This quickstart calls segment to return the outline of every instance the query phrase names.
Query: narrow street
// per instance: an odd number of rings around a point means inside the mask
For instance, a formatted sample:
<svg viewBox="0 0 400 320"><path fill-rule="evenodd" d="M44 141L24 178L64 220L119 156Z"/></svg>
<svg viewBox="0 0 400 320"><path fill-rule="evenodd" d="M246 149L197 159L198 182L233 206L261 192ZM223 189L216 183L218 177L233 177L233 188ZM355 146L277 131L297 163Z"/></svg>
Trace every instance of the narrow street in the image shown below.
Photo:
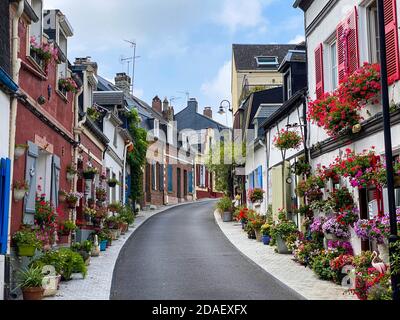
<svg viewBox="0 0 400 320"><path fill-rule="evenodd" d="M135 300L171 300L202 300L206 299L219 300L288 300L303 299L299 295L251 262L232 246L222 233L215 222L213 214L215 202L214 201L186 205L171 209L148 220L125 245L121 252L114 271L111 295L111 299L118 300L124 299Z"/></svg>

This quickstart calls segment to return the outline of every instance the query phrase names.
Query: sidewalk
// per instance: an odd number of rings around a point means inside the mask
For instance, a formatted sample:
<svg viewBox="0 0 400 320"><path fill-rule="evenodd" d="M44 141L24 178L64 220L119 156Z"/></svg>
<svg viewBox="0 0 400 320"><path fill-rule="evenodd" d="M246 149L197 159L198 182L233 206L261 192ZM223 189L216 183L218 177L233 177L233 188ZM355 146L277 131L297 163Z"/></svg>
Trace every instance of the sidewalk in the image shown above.
<svg viewBox="0 0 400 320"><path fill-rule="evenodd" d="M126 242L144 222L153 216L175 207L187 204L194 203L192 202L181 203L181 204L166 206L157 210L147 211L141 211L135 220L134 224L125 235L123 235L117 240L113 241L112 246L107 249L107 251L101 253L99 257L92 257L90 266L88 268L88 273L85 279L78 275L68 282L62 282L60 285L60 289L56 296L43 299L45 300L109 300L110 296L114 267L120 252Z"/></svg>
<svg viewBox="0 0 400 320"><path fill-rule="evenodd" d="M221 230L233 245L246 256L267 272L307 299L310 300L358 300L354 295L342 294L347 290L330 282L318 279L312 270L298 264L292 260L294 256L277 254L271 246L267 246L254 240L249 240L239 224L235 222L227 223L222 222L221 216L217 212L214 212L215 219Z"/></svg>

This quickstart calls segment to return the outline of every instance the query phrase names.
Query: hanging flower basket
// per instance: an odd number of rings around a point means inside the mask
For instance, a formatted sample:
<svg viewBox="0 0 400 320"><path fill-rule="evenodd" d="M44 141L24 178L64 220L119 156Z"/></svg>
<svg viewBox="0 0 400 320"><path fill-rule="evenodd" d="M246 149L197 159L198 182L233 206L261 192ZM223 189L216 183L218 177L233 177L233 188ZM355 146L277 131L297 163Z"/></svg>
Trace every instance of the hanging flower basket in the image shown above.
<svg viewBox="0 0 400 320"><path fill-rule="evenodd" d="M87 180L93 180L95 176L98 172L97 168L93 167L88 167L90 168L85 169L82 174L83 174L84 179Z"/></svg>
<svg viewBox="0 0 400 320"><path fill-rule="evenodd" d="M75 81L71 78L63 78L65 79L60 79L58 83L59 90L62 92L69 92L76 93L78 90L78 86Z"/></svg>
<svg viewBox="0 0 400 320"><path fill-rule="evenodd" d="M119 181L116 179L111 179L107 182L109 186L109 187L114 188L115 188L118 183L119 185Z"/></svg>
<svg viewBox="0 0 400 320"><path fill-rule="evenodd" d="M75 209L77 206L80 199L83 198L83 194L77 192L73 192L66 195L66 200L65 200L67 204L70 209Z"/></svg>
<svg viewBox="0 0 400 320"><path fill-rule="evenodd" d="M24 144L17 144L16 146L15 144L14 159L17 160L26 153L26 151L29 147L28 145Z"/></svg>
<svg viewBox="0 0 400 320"><path fill-rule="evenodd" d="M300 134L294 131L282 129L274 138L273 142L275 147L280 150L299 149L303 140Z"/></svg>
<svg viewBox="0 0 400 320"><path fill-rule="evenodd" d="M261 189L257 188L253 189L250 189L248 192L248 197L252 203L263 202L264 196L265 191Z"/></svg>
<svg viewBox="0 0 400 320"><path fill-rule="evenodd" d="M75 167L74 165L70 164L69 166L68 164L66 171L67 169L67 178L69 181L73 181L75 177L78 172Z"/></svg>
<svg viewBox="0 0 400 320"><path fill-rule="evenodd" d="M25 181L15 181L13 185L13 192L15 201L19 201L23 200L25 196L29 190L29 184Z"/></svg>

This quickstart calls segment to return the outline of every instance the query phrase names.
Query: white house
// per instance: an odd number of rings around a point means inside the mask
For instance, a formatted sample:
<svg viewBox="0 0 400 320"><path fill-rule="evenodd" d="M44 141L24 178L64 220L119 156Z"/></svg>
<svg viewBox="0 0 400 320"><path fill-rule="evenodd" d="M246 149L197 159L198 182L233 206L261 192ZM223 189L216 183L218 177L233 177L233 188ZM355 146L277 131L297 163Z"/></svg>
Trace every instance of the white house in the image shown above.
<svg viewBox="0 0 400 320"><path fill-rule="evenodd" d="M331 92L336 89L341 79L347 74L351 74L365 62L376 63L380 61L379 52L379 41L377 11L377 0L342 0L338 1L320 0L316 1L304 0L297 0L294 5L302 9L305 13L306 38L308 54L308 75L309 95L311 100L321 97L324 92ZM328 166L339 155L349 148L358 153L375 145L377 153L384 154L384 137L381 104L369 106L363 112L364 119L361 132L354 134L348 134L337 139L330 138L323 129L313 124L309 125L310 134L309 141L311 164L315 168L319 165ZM386 22L386 34L388 69L388 80L390 85L389 96L393 104L398 104L400 99L400 93L398 89L400 76L399 36L398 32L400 1L396 0L384 1ZM376 189L370 188L366 190L354 190L354 196L360 210L360 217L366 219L376 215L381 204L386 208L386 191L381 192ZM397 158L400 154L400 111L398 107L391 113L392 125L393 151ZM361 250L360 243L353 238L353 246L356 252ZM397 189L396 196L397 205L400 206L400 193ZM340 184L345 185L346 181L342 178Z"/></svg>

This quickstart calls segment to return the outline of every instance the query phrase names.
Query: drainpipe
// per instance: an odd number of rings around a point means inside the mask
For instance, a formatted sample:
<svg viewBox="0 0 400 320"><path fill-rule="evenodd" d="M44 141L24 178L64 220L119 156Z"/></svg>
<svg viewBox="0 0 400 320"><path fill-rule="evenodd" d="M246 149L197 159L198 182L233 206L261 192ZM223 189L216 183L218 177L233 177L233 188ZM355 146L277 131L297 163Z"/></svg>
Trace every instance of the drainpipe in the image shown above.
<svg viewBox="0 0 400 320"><path fill-rule="evenodd" d="M19 82L19 73L21 66L21 61L18 57L19 42L18 28L19 22L24 10L24 0L19 0L17 10L12 21L12 37L11 41L12 51L11 61L12 69L12 79L18 86ZM16 96L13 96L10 104L9 135L9 157L11 161L10 179L11 183L9 187L12 190L13 177L14 171L15 139L16 135L16 124L18 100ZM4 293L4 297L7 298L11 294L10 289L10 262L5 264ZM8 212L8 236L9 236L7 248L7 255L10 255L10 243L11 237L10 233L11 229L11 217L12 205L10 205ZM10 192L9 204L12 204L13 192Z"/></svg>
<svg viewBox="0 0 400 320"><path fill-rule="evenodd" d="M83 85L76 94L75 96L74 107L75 115L74 113L75 119L74 118L75 128L79 130L87 118L86 113L83 118L83 119L80 123L79 120L79 99L83 92ZM78 162L78 150L77 145L74 149L74 163L77 164ZM77 190L77 181L78 179L76 175L74 179L73 191L76 192ZM77 143L79 140L79 132L75 130L75 134L74 139Z"/></svg>
<svg viewBox="0 0 400 320"><path fill-rule="evenodd" d="M129 147L133 146L133 142L129 142L131 143L125 145L124 152L124 157L123 174L123 186L124 184L123 193L123 205L127 204L126 203L126 173L127 155L127 151Z"/></svg>

